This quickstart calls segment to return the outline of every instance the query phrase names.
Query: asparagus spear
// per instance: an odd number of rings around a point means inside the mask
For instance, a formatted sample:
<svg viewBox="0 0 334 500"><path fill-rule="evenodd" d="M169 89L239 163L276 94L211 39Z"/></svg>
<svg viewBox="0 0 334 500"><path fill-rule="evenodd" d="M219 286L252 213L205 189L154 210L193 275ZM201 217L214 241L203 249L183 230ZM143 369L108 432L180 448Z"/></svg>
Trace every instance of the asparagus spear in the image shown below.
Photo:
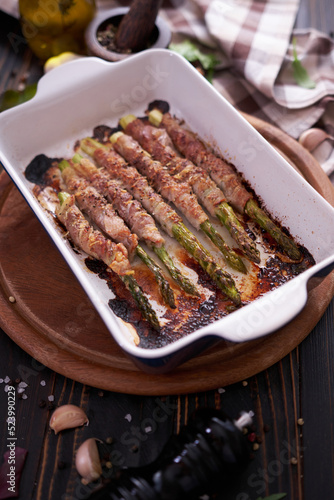
<svg viewBox="0 0 334 500"><path fill-rule="evenodd" d="M123 181L129 191L144 204L145 208L151 212L158 221L166 230L172 236L189 252L222 291L237 305L241 305L241 300L240 295L231 276L220 268L214 261L212 256L189 230L185 227L181 218L163 200L150 186L145 178L138 173L133 167L129 167L123 158L114 151L96 141L89 139L81 141L81 146L88 154L92 154L97 162L102 166L105 166L110 174L119 178Z"/></svg>
<svg viewBox="0 0 334 500"><path fill-rule="evenodd" d="M156 281L159 287L162 296L167 304L172 308L176 308L174 292L173 291L165 277L163 276L161 268L155 262L139 244L136 249L136 255L144 262L154 275Z"/></svg>
<svg viewBox="0 0 334 500"><path fill-rule="evenodd" d="M233 167L209 151L207 147L197 138L195 134L181 127L177 120L174 120L169 113L163 115L160 123L166 129L172 140L176 148L189 159L197 165L206 169L213 179L223 191L231 205L241 213L245 213L258 224L274 238L291 259L296 260L300 260L302 255L297 246L268 216L259 206L252 196L243 185ZM154 125L154 112L153 117L151 112L151 121ZM160 120L160 111L158 115Z"/></svg>
<svg viewBox="0 0 334 500"><path fill-rule="evenodd" d="M270 234L273 238L283 249L292 260L301 260L302 255L294 242L275 224L259 206L255 200L251 197L246 204L245 208L245 212L250 218L254 220L258 223L260 227Z"/></svg>
<svg viewBox="0 0 334 500"><path fill-rule="evenodd" d="M183 213L188 220L196 229L204 232L219 249L232 267L246 274L246 269L244 264L241 259L233 250L229 248L220 234L212 225L202 207L198 204L197 199L188 184L182 183L178 183L158 161L154 161L141 147L140 144L131 137L120 132L118 132L112 135L110 139L116 151L122 155L129 163L134 165L141 173L150 179L156 191L169 201L174 203L177 208Z"/></svg>
<svg viewBox="0 0 334 500"><path fill-rule="evenodd" d="M88 208L89 215L92 219L108 236L117 241L123 243L128 250L132 250L133 243L128 236L132 236L129 229L125 226L124 222L115 212L111 204L107 203L101 195L93 188L87 185L88 181L82 178L80 179L72 167L70 162L66 160L62 160L58 165L68 189L75 195L79 208L83 211ZM159 287L160 292L165 302L172 308L176 308L174 293L165 277L164 277L160 268L138 243L137 236L136 241L135 253L147 266L152 272ZM72 159L73 162L80 162L80 155L76 154ZM115 231L111 234L110 226L113 230L117 226L118 233ZM107 221L116 222L108 226Z"/></svg>
<svg viewBox="0 0 334 500"><path fill-rule="evenodd" d="M122 247L127 254L125 247L121 244L116 244L107 239L98 231L93 229L75 204L75 197L66 192L60 192L58 195L60 201L60 205L57 211L57 215L59 219L65 226L74 242L89 255L103 261L118 275L132 295L143 315L155 330L160 331L160 324L155 312L151 306L141 287L138 284L131 269L126 257L122 251Z"/></svg>
<svg viewBox="0 0 334 500"><path fill-rule="evenodd" d="M192 187L199 200L212 216L217 217L220 222L227 228L233 238L238 244L242 250L245 256L256 263L260 263L260 255L255 243L249 236L235 214L232 208L227 202L223 193L211 178L207 172L186 158L180 158L176 153L166 129L158 128L164 115L159 110L153 110L148 116L155 126L145 123L141 120L130 114L125 116L120 119L120 124L124 130L140 143L144 150L151 154L154 159L160 161L168 171L176 180L185 181ZM227 261L229 261L229 253L225 254L222 249ZM237 255L231 249L230 253Z"/></svg>
<svg viewBox="0 0 334 500"><path fill-rule="evenodd" d="M80 154L77 157L79 163L73 163L74 168L82 175L90 180L95 187L105 195L108 200L114 203L121 216L137 234L139 238L144 239L148 246L149 245L165 266L173 280L188 294L196 296L200 295L195 285L185 276L181 272L177 267L165 248L164 241L151 217L144 209L142 205L138 201L133 199L130 193L121 188L118 180L113 183L109 176L106 178L104 169L99 169L91 162L86 159L81 160ZM103 145L92 139L81 140L81 149L91 156L94 156L94 151ZM133 210L129 209L131 206Z"/></svg>

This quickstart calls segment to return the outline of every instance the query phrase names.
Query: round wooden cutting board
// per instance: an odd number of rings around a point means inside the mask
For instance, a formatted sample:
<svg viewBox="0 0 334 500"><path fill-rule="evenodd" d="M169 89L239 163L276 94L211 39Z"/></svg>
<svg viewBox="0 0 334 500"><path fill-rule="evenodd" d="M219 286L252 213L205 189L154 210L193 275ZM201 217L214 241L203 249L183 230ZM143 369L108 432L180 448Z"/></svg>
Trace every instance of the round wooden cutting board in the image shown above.
<svg viewBox="0 0 334 500"><path fill-rule="evenodd" d="M323 314L334 294L334 272L324 279L311 279L308 301L302 312L286 326L273 334L253 341L237 344L222 341L214 347L167 374L154 375L141 372L115 343L76 279L23 198L5 173L1 173L0 181L0 326L20 347L40 362L57 372L80 382L107 390L140 395L169 395L196 392L213 389L243 380L269 367L293 350L311 331ZM276 128L262 121L245 115L249 122L294 165L311 185L330 203L334 206L334 190L328 178L314 158L294 140ZM9 297L15 297L15 302L10 302Z"/></svg>

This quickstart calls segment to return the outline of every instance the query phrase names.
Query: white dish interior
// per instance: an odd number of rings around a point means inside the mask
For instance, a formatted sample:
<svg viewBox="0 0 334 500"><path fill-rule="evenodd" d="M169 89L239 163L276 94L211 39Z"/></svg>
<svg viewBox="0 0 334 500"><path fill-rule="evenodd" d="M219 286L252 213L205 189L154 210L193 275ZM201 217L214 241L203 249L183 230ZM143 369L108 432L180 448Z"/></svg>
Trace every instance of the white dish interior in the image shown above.
<svg viewBox="0 0 334 500"><path fill-rule="evenodd" d="M276 330L292 319L304 306L307 298L306 283L311 276L334 261L334 236L333 232L334 210L239 114L197 71L180 56L167 50L157 49L144 52L118 63L111 63L95 58L85 58L68 63L48 73L39 82L37 94L31 101L0 114L0 140L1 162L63 255L117 342L130 355L153 359L157 356L168 355L206 335L216 335L235 342L253 339ZM309 250L315 259L316 265L294 279L228 316L199 330L180 340L159 349L145 350L134 345L128 331L107 305L111 291L96 276L86 271L82 258L74 253L32 194L32 184L25 179L24 170L35 155L42 153L54 157L71 157L76 139L92 134L92 129L99 124L115 126L121 116L131 113L142 117L148 103L156 99L166 100L171 105L171 112L185 120L193 130L230 158L255 191L271 214L287 227L295 239Z"/></svg>

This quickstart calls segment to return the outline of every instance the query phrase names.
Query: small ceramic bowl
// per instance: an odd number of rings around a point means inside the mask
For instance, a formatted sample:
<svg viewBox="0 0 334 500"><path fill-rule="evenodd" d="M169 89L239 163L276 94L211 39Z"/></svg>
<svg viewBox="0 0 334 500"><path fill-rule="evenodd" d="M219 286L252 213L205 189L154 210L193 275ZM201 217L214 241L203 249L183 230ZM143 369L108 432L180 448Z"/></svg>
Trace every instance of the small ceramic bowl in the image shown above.
<svg viewBox="0 0 334 500"><path fill-rule="evenodd" d="M109 61L117 61L125 59L134 54L134 52L130 53L122 53L109 50L100 43L97 38L97 34L100 29L104 29L109 24L114 24L116 27L120 22L122 18L128 11L130 7L119 7L98 13L86 30L85 37L87 48L89 55L96 56ZM161 17L157 16L155 26L151 36L151 41L149 49L156 48L167 48L171 40L171 32L166 22Z"/></svg>

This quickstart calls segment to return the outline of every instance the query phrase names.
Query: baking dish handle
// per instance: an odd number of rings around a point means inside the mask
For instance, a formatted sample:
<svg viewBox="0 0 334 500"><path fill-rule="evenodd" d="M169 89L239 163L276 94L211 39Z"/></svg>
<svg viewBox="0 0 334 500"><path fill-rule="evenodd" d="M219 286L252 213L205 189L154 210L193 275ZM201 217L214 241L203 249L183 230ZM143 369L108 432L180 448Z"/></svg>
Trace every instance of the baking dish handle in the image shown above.
<svg viewBox="0 0 334 500"><path fill-rule="evenodd" d="M294 318L302 310L306 303L308 294L307 289L307 284L310 278L315 277L324 277L334 270L334 255L276 289L251 303L238 311L238 322L233 321L233 314L225 318L222 324L222 329L219 333L210 331L210 334L214 334L226 340L237 342L241 342L255 339L275 331L282 327Z"/></svg>
<svg viewBox="0 0 334 500"><path fill-rule="evenodd" d="M96 76L101 77L106 71L110 70L110 64L119 64L117 63L111 63L96 57L88 57L84 56L82 57L65 63L44 74L38 82L36 96L32 99L37 100L42 99L46 96L50 97L50 90L52 86L52 95L61 94L68 89L68 83L69 79L73 84L77 83L78 90L83 81L86 81L94 75L95 80Z"/></svg>

